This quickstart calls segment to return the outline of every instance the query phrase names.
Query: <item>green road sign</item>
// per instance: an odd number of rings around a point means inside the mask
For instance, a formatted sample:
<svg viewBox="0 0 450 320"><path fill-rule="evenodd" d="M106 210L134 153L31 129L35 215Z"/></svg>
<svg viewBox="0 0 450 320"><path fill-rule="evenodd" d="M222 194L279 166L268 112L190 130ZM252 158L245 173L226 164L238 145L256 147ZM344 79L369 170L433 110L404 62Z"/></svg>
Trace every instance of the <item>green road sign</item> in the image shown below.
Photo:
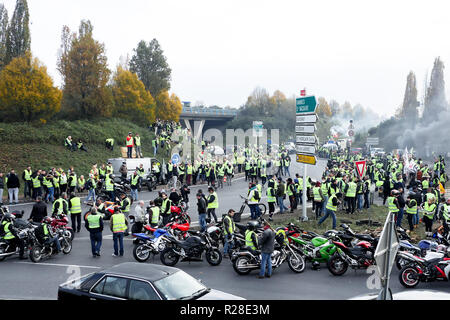
<svg viewBox="0 0 450 320"><path fill-rule="evenodd" d="M316 108L317 104L315 96L308 96L310 97L306 97L298 98L296 100L296 112L297 114L310 113L314 113Z"/></svg>

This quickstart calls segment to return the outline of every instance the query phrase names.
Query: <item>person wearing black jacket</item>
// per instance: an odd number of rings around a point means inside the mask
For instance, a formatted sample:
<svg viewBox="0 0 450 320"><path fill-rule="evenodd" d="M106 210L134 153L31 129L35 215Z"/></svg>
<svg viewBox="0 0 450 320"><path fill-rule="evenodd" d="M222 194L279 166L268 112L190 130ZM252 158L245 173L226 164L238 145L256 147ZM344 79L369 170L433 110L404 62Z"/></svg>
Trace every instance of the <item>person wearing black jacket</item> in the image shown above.
<svg viewBox="0 0 450 320"><path fill-rule="evenodd" d="M190 190L188 186L184 184L180 190L181 195L182 199L186 206L186 212L189 208L189 198Z"/></svg>
<svg viewBox="0 0 450 320"><path fill-rule="evenodd" d="M42 202L42 197L38 196L36 200L36 202L33 206L32 211L30 215L29 220L33 222L40 223L42 222L44 218L48 215L47 210L47 206L46 204Z"/></svg>
<svg viewBox="0 0 450 320"><path fill-rule="evenodd" d="M197 193L196 198L197 196L197 205L198 209L199 221L201 228L201 232L204 232L206 229L206 225L207 225L206 221L206 217L207 207L206 201L202 193Z"/></svg>
<svg viewBox="0 0 450 320"><path fill-rule="evenodd" d="M9 204L12 204L14 200L16 205L17 203L18 205L18 196L20 185L20 181L18 177L15 173L14 169L11 169L10 173L6 176L6 184L8 189L9 197Z"/></svg>
<svg viewBox="0 0 450 320"><path fill-rule="evenodd" d="M169 200L175 205L178 205L180 201L182 198L178 192L177 192L175 188L173 188L172 187L171 192L169 196Z"/></svg>
<svg viewBox="0 0 450 320"><path fill-rule="evenodd" d="M101 215L97 213L97 209L94 207L90 210L90 214L85 219L85 228L90 232L91 248L93 257L100 257L100 251L102 243L102 232L104 227L103 220Z"/></svg>

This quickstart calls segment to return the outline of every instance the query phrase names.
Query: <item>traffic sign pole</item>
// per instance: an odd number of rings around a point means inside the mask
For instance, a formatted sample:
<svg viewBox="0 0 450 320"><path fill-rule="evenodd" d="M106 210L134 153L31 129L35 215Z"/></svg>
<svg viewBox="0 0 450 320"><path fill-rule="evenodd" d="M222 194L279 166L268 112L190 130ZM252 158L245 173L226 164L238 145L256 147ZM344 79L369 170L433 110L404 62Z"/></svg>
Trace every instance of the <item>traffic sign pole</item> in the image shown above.
<svg viewBox="0 0 450 320"><path fill-rule="evenodd" d="M302 220L304 221L308 221L307 210L306 203L307 205L307 164L304 164L303 181L303 189L302 200L303 204L302 205Z"/></svg>

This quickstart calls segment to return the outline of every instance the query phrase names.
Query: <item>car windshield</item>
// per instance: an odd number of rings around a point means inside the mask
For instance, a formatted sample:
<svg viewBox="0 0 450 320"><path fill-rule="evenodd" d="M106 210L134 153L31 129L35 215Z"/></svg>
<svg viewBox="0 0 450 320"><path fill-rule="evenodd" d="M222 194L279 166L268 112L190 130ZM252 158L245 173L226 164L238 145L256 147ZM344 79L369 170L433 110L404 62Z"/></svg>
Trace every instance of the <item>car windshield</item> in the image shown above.
<svg viewBox="0 0 450 320"><path fill-rule="evenodd" d="M195 279L188 274L183 271L179 271L171 275L158 281L154 282L155 287L164 295L166 299L171 300L176 299L187 298L199 294L208 290L205 286Z"/></svg>

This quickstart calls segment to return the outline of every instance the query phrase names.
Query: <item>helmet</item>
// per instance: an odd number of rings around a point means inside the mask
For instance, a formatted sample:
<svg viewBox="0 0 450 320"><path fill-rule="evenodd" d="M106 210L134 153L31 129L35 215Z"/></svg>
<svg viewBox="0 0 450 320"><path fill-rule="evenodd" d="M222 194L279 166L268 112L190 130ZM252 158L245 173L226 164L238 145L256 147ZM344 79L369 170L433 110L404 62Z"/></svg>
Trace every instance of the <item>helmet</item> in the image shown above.
<svg viewBox="0 0 450 320"><path fill-rule="evenodd" d="M256 230L258 228L259 224L257 221L249 221L247 224L247 229L250 230Z"/></svg>
<svg viewBox="0 0 450 320"><path fill-rule="evenodd" d="M48 224L53 220L51 218L47 216L47 217L44 218L42 222Z"/></svg>

